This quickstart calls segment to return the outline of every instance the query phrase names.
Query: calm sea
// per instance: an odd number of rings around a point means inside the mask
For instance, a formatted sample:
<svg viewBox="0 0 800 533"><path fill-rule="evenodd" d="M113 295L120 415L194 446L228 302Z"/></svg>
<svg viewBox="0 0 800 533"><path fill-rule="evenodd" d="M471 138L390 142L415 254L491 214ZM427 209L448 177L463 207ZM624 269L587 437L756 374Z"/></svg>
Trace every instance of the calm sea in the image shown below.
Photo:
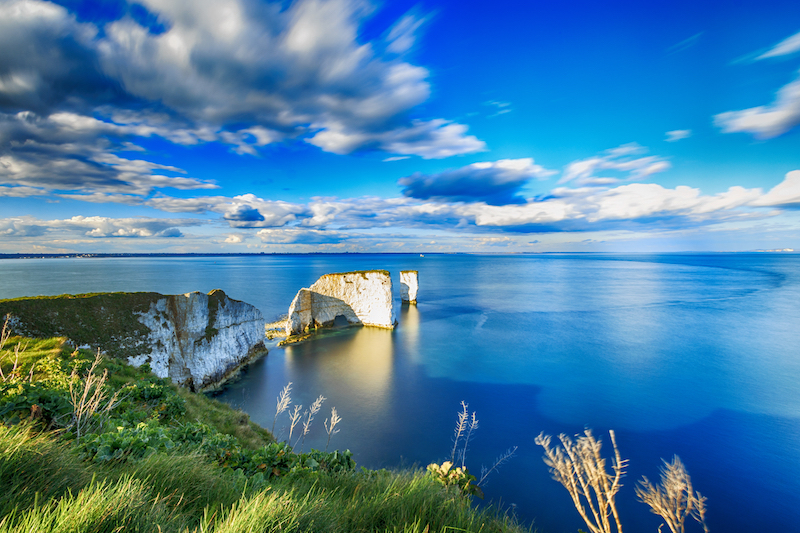
<svg viewBox="0 0 800 533"><path fill-rule="evenodd" d="M712 532L797 532L800 522L800 254L579 255L367 255L361 254L234 257L0 260L0 298L48 294L111 291L206 292L216 288L259 307L269 321L286 312L295 293L325 273L377 268L391 270L397 294L400 269L418 269L420 278L419 305L398 307L399 327L394 331L366 328L340 330L286 349L274 348L218 397L250 413L254 421L271 428L277 394L290 381L294 402L308 406L320 393L328 399L305 447L326 447L322 421L333 405L344 419L330 446L352 449L359 464L371 468L422 465L449 457L456 414L463 399L481 422L467 453L467 466L475 472L511 446L520 446L517 456L489 479L485 494L548 533L573 532L584 526L564 489L551 480L534 440L540 432L574 434L591 427L610 450L607 431L614 428L622 455L631 462L618 502L626 532L656 532L661 520L635 499L633 487L642 474L657 480L660 461L678 454L689 469L695 489L708 497L708 522ZM279 419L275 432L282 432L287 420ZM702 531L690 523L688 531Z"/></svg>

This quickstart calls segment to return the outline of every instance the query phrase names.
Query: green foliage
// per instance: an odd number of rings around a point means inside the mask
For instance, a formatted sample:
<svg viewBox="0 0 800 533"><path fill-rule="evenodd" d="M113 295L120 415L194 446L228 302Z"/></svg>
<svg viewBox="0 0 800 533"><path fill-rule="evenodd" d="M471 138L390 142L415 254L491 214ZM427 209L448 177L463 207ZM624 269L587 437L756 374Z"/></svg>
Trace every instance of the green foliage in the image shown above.
<svg viewBox="0 0 800 533"><path fill-rule="evenodd" d="M449 461L445 461L441 465L434 463L428 465L427 470L430 476L438 483L446 487L455 487L463 494L473 495L483 499L484 496L482 490L474 483L478 479L469 473L468 468L457 467L453 468L453 463Z"/></svg>
<svg viewBox="0 0 800 533"><path fill-rule="evenodd" d="M140 423L133 427L117 427L115 431L88 435L80 444L80 449L88 459L99 462L116 461L125 460L129 458L140 458L148 456L159 451L170 450L176 446L169 436L167 428L154 423Z"/></svg>
<svg viewBox="0 0 800 533"><path fill-rule="evenodd" d="M0 422L11 424L16 424L23 420L33 420L40 419L47 425L61 425L60 422L66 420L71 411L71 405L69 401L68 391L56 388L52 388L41 382L30 383L25 381L15 383L0 383Z"/></svg>

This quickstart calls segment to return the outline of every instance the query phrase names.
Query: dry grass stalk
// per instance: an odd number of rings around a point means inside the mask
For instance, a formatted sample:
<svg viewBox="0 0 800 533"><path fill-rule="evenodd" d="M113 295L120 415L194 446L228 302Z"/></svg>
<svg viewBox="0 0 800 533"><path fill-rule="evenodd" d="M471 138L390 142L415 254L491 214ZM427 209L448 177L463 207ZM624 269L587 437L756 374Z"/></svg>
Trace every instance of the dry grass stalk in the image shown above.
<svg viewBox="0 0 800 533"><path fill-rule="evenodd" d="M494 460L493 465L489 468L482 466L481 471L481 476L475 485L482 487L491 473L499 469L499 467L513 457L514 457L518 448L517 446L513 446Z"/></svg>
<svg viewBox="0 0 800 533"><path fill-rule="evenodd" d="M601 442L593 437L591 431L586 429L583 436L576 435L575 442L565 434L558 435L562 446L551 447L551 437L542 433L536 438L536 444L541 445L545 451L544 462L549 466L553 478L565 487L570 495L576 508L592 533L612 533L612 526L610 518L612 515L617 533L622 533L622 528L615 503L615 497L622 485L620 481L628 461L621 459L613 430L609 432L614 451L614 459L612 463L613 474L606 470L606 461L601 454Z"/></svg>
<svg viewBox="0 0 800 533"><path fill-rule="evenodd" d="M2 330L0 330L0 379L4 382L13 382L21 379L21 375L19 369L19 355L27 349L27 343L22 347L18 342L14 347L14 357L11 369L7 374L3 372L1 364L7 355L3 351L11 335L11 331L9 324L11 314L6 315ZM33 365L30 371L29 380L32 381L33 371Z"/></svg>
<svg viewBox="0 0 800 533"><path fill-rule="evenodd" d="M461 468L465 468L465 461L468 448L473 432L479 428L479 422L474 411L470 414L468 410L468 404L461 400L462 409L457 416L457 422L454 431L454 446L451 455L451 463L456 464L460 460ZM464 438L464 443L459 451L459 447L462 437Z"/></svg>
<svg viewBox="0 0 800 533"><path fill-rule="evenodd" d="M286 441L290 443L292 438L293 431L299 422L302 416L301 411L302 413L302 405L295 405L294 410L289 414L290 420L290 427L288 441Z"/></svg>
<svg viewBox="0 0 800 533"><path fill-rule="evenodd" d="M665 461L660 470L661 485L655 486L644 476L635 489L637 497L644 503L650 506L652 512L662 517L672 533L685 533L685 519L690 516L703 526L704 531L708 533L709 530L705 522L706 509L705 505L706 499L698 492L694 492L689 474L677 454L669 464Z"/></svg>
<svg viewBox="0 0 800 533"><path fill-rule="evenodd" d="M70 402L72 406L72 419L67 429L75 427L76 437L78 443L84 434L89 432L97 422L95 414L106 414L118 405L119 390L106 402L107 394L105 386L108 376L107 370L100 376L95 373L97 367L102 361L102 356L99 350L83 381L78 378L77 367L73 368L70 378Z"/></svg>
<svg viewBox="0 0 800 533"><path fill-rule="evenodd" d="M302 453L305 439L310 430L311 424L315 416L321 409L322 404L326 399L324 396L320 395L312 404L310 408L304 412L303 430L294 447L296 447L298 441L301 445L301 451Z"/></svg>
<svg viewBox="0 0 800 533"><path fill-rule="evenodd" d="M340 431L339 429L335 429L336 425L341 421L341 418L339 417L335 407L333 407L331 412L330 425L328 423L328 418L325 419L324 424L328 437L325 450L327 452L329 446L330 440L332 436Z"/></svg>
<svg viewBox="0 0 800 533"><path fill-rule="evenodd" d="M289 382L283 389L279 395L277 399L276 413L274 418L272 427L271 432L274 435L275 426L278 416L284 412L288 409L291 403L291 398L290 394L292 382Z"/></svg>
<svg viewBox="0 0 800 533"><path fill-rule="evenodd" d="M451 463L455 463L456 459L456 454L460 440L466 430L469 417L468 412L468 404L461 400L462 411L457 414L457 423L454 432L454 446L451 455Z"/></svg>

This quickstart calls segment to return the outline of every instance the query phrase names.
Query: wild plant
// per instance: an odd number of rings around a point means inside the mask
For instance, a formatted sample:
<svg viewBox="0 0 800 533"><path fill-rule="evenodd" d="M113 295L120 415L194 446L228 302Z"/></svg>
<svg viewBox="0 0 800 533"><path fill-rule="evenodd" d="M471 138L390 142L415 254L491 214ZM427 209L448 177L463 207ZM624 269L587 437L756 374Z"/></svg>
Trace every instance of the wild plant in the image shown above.
<svg viewBox="0 0 800 533"><path fill-rule="evenodd" d="M275 426L278 416L282 413L286 411L289 407L291 403L291 398L290 394L292 382L289 382L283 389L279 395L277 399L276 411L271 432L274 435Z"/></svg>
<svg viewBox="0 0 800 533"><path fill-rule="evenodd" d="M466 468L458 467L453 467L452 461L445 461L440 465L433 463L427 466L427 470L430 476L440 484L446 487L456 486L462 494L467 494L474 495L482 499L484 496L482 490L473 482L477 480L476 476L471 475Z"/></svg>
<svg viewBox="0 0 800 533"><path fill-rule="evenodd" d="M473 431L478 428L478 420L474 411L469 415L468 404L461 400L462 409L457 416L457 422L454 431L454 444L450 459L451 463L455 464L460 456L461 467L465 468L465 460L466 454ZM459 447L463 435L464 442L460 452Z"/></svg>
<svg viewBox="0 0 800 533"><path fill-rule="evenodd" d="M694 492L689 474L677 454L670 464L662 460L664 464L660 469L660 475L661 483L655 487L644 475L635 488L636 494L639 500L651 507L651 512L662 517L672 533L684 533L686 517L691 517L703 526L705 533L709 532L705 519L706 509L705 505L706 499L698 492ZM660 533L663 522L659 528Z"/></svg>
<svg viewBox="0 0 800 533"><path fill-rule="evenodd" d="M289 433L288 442L291 442L294 429L297 425L302 417L302 405L295 405L293 411L289 414L290 420L290 428Z"/></svg>
<svg viewBox="0 0 800 533"><path fill-rule="evenodd" d="M20 354L24 352L27 348L27 343L21 346L18 342L14 347L14 358L11 369L7 374L3 372L1 363L6 357L7 353L4 349L11 335L11 329L9 326L11 315L7 313L3 325L2 330L0 330L0 379L4 382L13 382L20 381L22 377L20 372L19 361ZM35 363L31 367L28 380L32 381Z"/></svg>
<svg viewBox="0 0 800 533"><path fill-rule="evenodd" d="M108 370L106 369L101 376L96 373L97 367L102 361L102 356L99 349L95 358L86 375L83 379L79 378L77 365L73 368L70 378L69 386L70 402L72 408L71 419L66 428L68 430L75 428L76 442L80 442L81 437L102 423L102 416L106 415L120 403L119 396L121 391L116 391L109 399L105 385L108 378Z"/></svg>
<svg viewBox="0 0 800 533"><path fill-rule="evenodd" d="M303 449L305 439L310 431L311 424L315 416L321 409L322 405L326 398L321 395L312 403L311 407L304 412L303 430L301 434L298 438L298 440L301 446L301 454ZM294 446L296 449L297 441Z"/></svg>
<svg viewBox="0 0 800 533"><path fill-rule="evenodd" d="M496 458L492 466L488 468L482 465L481 470L481 476L477 482L477 486L483 486L490 474L498 470L500 466L515 456L518 448L517 446L511 447L502 454Z"/></svg>
<svg viewBox="0 0 800 533"><path fill-rule="evenodd" d="M324 424L328 437L325 450L327 452L332 435L338 433L341 429L335 429L336 425L341 421L341 418L339 417L335 407L333 407L331 412L330 425L328 423L328 418L325 419Z"/></svg>
<svg viewBox="0 0 800 533"><path fill-rule="evenodd" d="M492 466L488 468L482 465L481 470L482 475L480 479L470 474L468 469L465 465L467 452L470 442L479 426L479 422L475 411L470 413L466 402L461 401L461 410L457 415L456 425L454 429L454 441L450 461L446 461L441 464L433 463L427 466L428 473L440 483L446 486L454 485L459 487L464 494L471 494L483 498L483 493L480 488L487 480L489 474L498 470L500 466L515 455L518 446L511 447L497 458ZM461 466L453 467L459 460Z"/></svg>
<svg viewBox="0 0 800 533"><path fill-rule="evenodd" d="M280 393L277 398L277 402L276 411L271 432L274 434L274 430L278 416L287 411L290 423L289 428L289 435L286 443L294 448L300 445L301 454L306 436L310 433L310 428L315 417L319 412L326 398L321 395L315 400L309 408L303 411L302 405L296 405L290 411L291 403L291 396L290 394L292 382L289 382ZM342 420L334 406L330 419L326 418L324 422L325 428L328 435L326 446L326 452L332 437L341 430L335 427ZM302 431L300 431L293 445L291 444L295 429L298 425L302 425Z"/></svg>
<svg viewBox="0 0 800 533"><path fill-rule="evenodd" d="M615 503L615 498L622 485L620 481L628 461L621 459L613 430L609 431L614 453L612 464L612 473L606 470L606 459L601 456L601 441L595 439L590 430L586 429L583 436L577 436L574 441L565 434L558 435L562 446L551 447L551 437L542 433L535 440L536 444L542 446L545 451L544 461L550 469L553 479L561 484L567 489L576 508L588 527L591 533L612 533L611 516L613 517L617 533L622 533L622 527Z"/></svg>

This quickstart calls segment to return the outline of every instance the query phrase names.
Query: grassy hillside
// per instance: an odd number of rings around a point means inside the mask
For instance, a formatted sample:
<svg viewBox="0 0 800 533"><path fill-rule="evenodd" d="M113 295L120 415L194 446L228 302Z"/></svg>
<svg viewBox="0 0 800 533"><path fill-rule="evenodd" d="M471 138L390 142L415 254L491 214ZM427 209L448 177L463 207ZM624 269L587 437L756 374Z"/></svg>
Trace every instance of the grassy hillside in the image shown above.
<svg viewBox="0 0 800 533"><path fill-rule="evenodd" d="M89 344L121 358L148 352L143 347L149 331L137 318L135 312L147 312L152 304L165 297L158 293L149 292L127 293L119 292L35 297L0 300L0 323L8 313L15 317L14 328L18 333L31 337L42 338L66 336L78 345Z"/></svg>
<svg viewBox="0 0 800 533"><path fill-rule="evenodd" d="M252 423L246 414L203 396L176 388L169 381L154 377L146 367L133 368L117 360L104 360L93 368L93 354L66 349L63 338L36 340L15 337L0 341L0 499L0 531L88 531L208 532L299 531L515 532L524 530L507 517L492 510L477 510L471 503L470 496L456 485L444 486L431 476L419 471L394 472L357 469L348 451L295 453L286 443L277 443L267 431Z"/></svg>

